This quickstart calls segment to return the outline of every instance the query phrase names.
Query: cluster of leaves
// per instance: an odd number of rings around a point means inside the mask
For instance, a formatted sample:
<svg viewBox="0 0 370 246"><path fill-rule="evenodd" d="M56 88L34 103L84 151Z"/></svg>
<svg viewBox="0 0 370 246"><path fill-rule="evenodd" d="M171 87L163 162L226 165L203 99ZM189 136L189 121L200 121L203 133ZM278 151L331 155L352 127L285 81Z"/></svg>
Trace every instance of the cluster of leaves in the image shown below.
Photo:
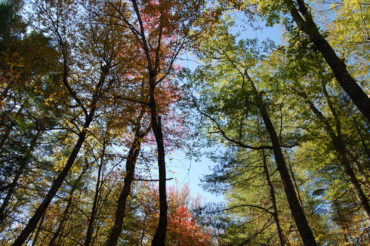
<svg viewBox="0 0 370 246"><path fill-rule="evenodd" d="M5 245L143 245L292 245L363 245L369 238L370 203L369 130L369 106L366 102L368 71L369 17L368 4L353 0L330 3L325 24L315 24L318 6L327 6L327 1L311 1L306 3L302 0L257 1L107 0L39 0L27 1L0 1L0 244ZM227 203L202 206L197 200L189 199L189 189L166 188L166 153L179 149L189 149L205 142L210 149L209 157L217 163L212 174L205 177L205 187L211 191L224 194ZM284 28L285 43L277 45L268 40L249 39L235 33L237 23L233 19L233 14L240 18L244 12L250 21L260 17L270 26L280 22ZM191 48L201 65L181 71L181 81L175 79L180 68L176 60L185 48ZM159 181L158 187L149 183Z"/></svg>
<svg viewBox="0 0 370 246"><path fill-rule="evenodd" d="M174 75L176 58L188 39L192 38L188 31L203 3L182 5L180 1L51 1L37 0L24 3L20 1L1 1L0 6L0 90L1 95L0 104L0 244L5 245L29 243L36 245L104 245L115 230L116 210L125 205L123 227L118 232L118 243L128 245L149 245L155 233L159 215L158 190L143 181L156 182L155 161L157 157L155 144L157 140L151 132L153 118L161 116L163 125L159 128L165 136L164 144L167 152L183 146L187 131L181 127L184 118L174 106L181 99ZM209 245L209 236L206 230L196 224L187 201L179 202L181 194L169 188L168 243L175 245ZM130 197L122 204L119 199L128 188ZM155 102L150 98L153 92ZM157 115L153 115L153 105Z"/></svg>
<svg viewBox="0 0 370 246"><path fill-rule="evenodd" d="M197 46L196 54L202 63L194 71L184 70L184 76L193 95L192 101L200 119L198 126L211 147L209 155L217 164L212 174L205 177L204 184L209 191L224 194L227 203L220 207L209 205L200 214L201 222L208 226L220 245L313 245L306 242L298 225L301 221L297 221L292 210L288 192L284 183L287 179L282 174L266 118L266 112L279 138L280 145L295 192L317 243L321 245L365 245L368 239L369 205L369 125L364 115L359 112L338 84L317 45L285 15L289 12L284 1L227 1L227 9L233 8L249 14L254 13L266 18L268 26L281 19L285 26L285 44L276 46L270 42L261 42L255 39L246 39L235 34L234 28L233 13L223 17ZM358 52L367 45L366 32L350 26L367 25L367 5L356 1L332 2L326 27L326 36L337 52L348 59L347 67L367 92L368 56ZM319 2L308 6L314 12ZM349 11L357 17L349 18ZM223 150L214 152L214 147ZM236 13L236 18L240 18L240 13ZM355 50L353 40L357 42Z"/></svg>

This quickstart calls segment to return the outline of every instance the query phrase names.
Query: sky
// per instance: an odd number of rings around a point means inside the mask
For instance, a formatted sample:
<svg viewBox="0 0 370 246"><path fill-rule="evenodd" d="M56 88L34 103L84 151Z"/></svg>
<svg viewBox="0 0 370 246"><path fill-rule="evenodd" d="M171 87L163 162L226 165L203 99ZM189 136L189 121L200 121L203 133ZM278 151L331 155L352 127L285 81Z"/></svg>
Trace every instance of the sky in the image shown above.
<svg viewBox="0 0 370 246"><path fill-rule="evenodd" d="M181 187L185 185L189 186L191 197L195 197L200 196L202 203L213 202L223 202L225 198L221 195L218 195L208 192L202 188L201 179L204 175L211 174L213 168L216 164L205 156L201 157L199 162L192 158L185 157L185 151L178 150L168 155L167 160L168 172L167 176L174 179L168 182L168 186L174 186ZM246 24L242 14L235 14L237 28L234 31L240 32L242 38L257 38L262 41L268 38L278 44L282 42L281 38L282 28L279 24L273 27L265 27L261 21L253 24L259 28L257 30ZM186 54L180 57L182 65L193 70L197 64L194 57L190 54Z"/></svg>

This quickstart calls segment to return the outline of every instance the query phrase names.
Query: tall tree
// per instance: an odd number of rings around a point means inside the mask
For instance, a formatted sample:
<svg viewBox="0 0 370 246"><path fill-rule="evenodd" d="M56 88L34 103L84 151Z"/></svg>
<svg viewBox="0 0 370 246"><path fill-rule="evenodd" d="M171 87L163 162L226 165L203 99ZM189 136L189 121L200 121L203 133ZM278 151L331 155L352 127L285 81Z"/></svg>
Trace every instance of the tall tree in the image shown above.
<svg viewBox="0 0 370 246"><path fill-rule="evenodd" d="M185 45L191 38L189 31L192 24L197 17L202 6L202 2L189 1L185 4L181 1L143 1L131 0L131 6L118 2L108 1L113 10L112 15L117 18L121 25L130 29L138 44L137 48L143 65L146 70L145 79L147 84L149 101L148 103L151 115L151 127L157 143L158 161L159 179L160 215L157 229L151 245L165 245L167 222L167 214L166 175L165 152L162 117L160 115L156 93L161 84L173 71L173 65L178 55ZM125 13L132 13L131 18Z"/></svg>
<svg viewBox="0 0 370 246"><path fill-rule="evenodd" d="M304 0L296 0L298 1L287 0L285 2L289 11L290 11L292 17L301 31L308 35L310 39L315 45L315 46L321 53L332 70L335 77L338 82L354 103L370 123L370 99L349 72L343 60L338 57L334 49L320 32L318 27L314 20L310 10Z"/></svg>
<svg viewBox="0 0 370 246"><path fill-rule="evenodd" d="M225 104L222 100L230 100L229 90L226 95L221 94L227 84L227 89L237 88L240 92L236 91L235 94L241 96L241 98L236 98L238 104L244 104L245 101L252 103L257 114L261 117L268 135L270 145L256 145L258 146L244 145L243 147L254 149L272 149L275 160L281 179L289 206L296 225L303 241L304 245L316 245L315 238L306 218L305 213L298 199L297 195L282 149L285 145L281 141L274 125L268 108L269 104L265 98L264 92L260 91L257 86L257 82L250 76L248 71L263 57L258 50L254 50L250 47L257 44L255 42L242 40L236 43L236 38L227 32L227 27L220 25L220 29L217 34L217 38L208 39L204 46L202 55L207 63L216 65L203 66L204 70L199 69L200 76L199 81L207 84L200 87L205 88L202 93L209 93L208 100L214 103L220 100L221 111L212 112L213 115L226 115L227 117L229 112L233 112L231 109L221 106ZM240 143L237 138L225 134L222 125L227 124L224 120L218 120L212 116L210 116L212 122L216 124L215 131L230 141ZM218 74L227 72L226 76L223 74L223 80L218 82L214 81L215 77L206 72L211 68L214 74L217 68ZM218 106L206 106L212 110L213 107L217 110ZM236 77L232 76L234 72L238 75ZM224 88L220 89L223 84ZM210 89L206 89L208 85Z"/></svg>
<svg viewBox="0 0 370 246"><path fill-rule="evenodd" d="M21 233L15 241L13 245L22 245L33 231L67 176L75 161L88 133L88 129L93 120L98 109L100 99L109 86L115 80L109 79L109 73L114 65L113 61L116 55L115 47L108 45L111 40L112 29L103 30L95 25L91 25L85 22L80 26L75 23L74 27L85 28L85 32L88 36L87 42L82 46L72 52L72 42L75 42L79 39L73 40L64 33L67 29L67 25L72 25L72 21L77 21L76 19L72 19L70 11L76 12L78 7L82 7L75 3L69 5L66 3L62 6L57 2L55 6L50 3L38 2L36 6L37 10L43 18L43 23L51 34L53 34L58 43L63 63L62 74L62 80L64 85L75 102L80 111L77 115L82 113L81 125L79 127L76 142L72 149L64 167L55 179L45 197ZM85 84L91 88L91 93L85 90L85 95L82 97L70 83L72 80L76 86L80 86L72 78L73 65L72 62L73 57L77 52L84 52L84 48L94 47L96 56L91 61L99 65L92 78L88 73L86 78L91 84ZM80 53L82 59L85 55L88 63L89 55ZM104 39L95 39L99 36ZM95 64L89 64L91 67ZM79 45L83 45L80 41ZM72 33L67 34L72 36Z"/></svg>

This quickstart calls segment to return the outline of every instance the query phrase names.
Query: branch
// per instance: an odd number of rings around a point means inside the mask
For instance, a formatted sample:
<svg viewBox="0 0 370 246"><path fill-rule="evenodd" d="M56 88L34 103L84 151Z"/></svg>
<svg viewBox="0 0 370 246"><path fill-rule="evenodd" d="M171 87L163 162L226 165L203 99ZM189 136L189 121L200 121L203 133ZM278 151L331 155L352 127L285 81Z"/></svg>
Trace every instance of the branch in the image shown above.
<svg viewBox="0 0 370 246"><path fill-rule="evenodd" d="M47 14L47 17L51 23L53 31L56 36L58 43L59 46L62 52L63 62L63 76L62 80L69 93L81 108L83 111L85 116L89 115L88 114L87 110L80 99L77 95L76 93L68 83L69 69L67 62L68 52L65 44L61 35L59 31L59 23L55 21L48 10L43 6L39 6L39 8ZM57 14L57 18L59 18L59 14Z"/></svg>
<svg viewBox="0 0 370 246"><path fill-rule="evenodd" d="M272 216L271 216L260 230L252 235L243 242L240 244L238 245L240 246L249 245L250 241L254 238L258 236L260 234L271 225L270 222L272 218Z"/></svg>
<svg viewBox="0 0 370 246"><path fill-rule="evenodd" d="M158 182L161 180L157 179L146 179L134 178L133 181L141 181L154 182ZM166 181L174 179L172 178L167 178Z"/></svg>
<svg viewBox="0 0 370 246"><path fill-rule="evenodd" d="M233 206L228 208L215 211L211 212L212 213L220 213L226 211L232 210L237 208L248 207L256 208L262 210L267 213L273 215L274 215L274 213L263 207L257 205L247 204L242 204L244 205L239 205Z"/></svg>
<svg viewBox="0 0 370 246"><path fill-rule="evenodd" d="M113 97L119 99L128 101L137 103L147 105L145 106L149 106L149 103L134 99L135 98L131 98L117 95L112 95Z"/></svg>
<svg viewBox="0 0 370 246"><path fill-rule="evenodd" d="M172 69L173 64L177 58L179 54L179 53L182 49L183 45L184 45L185 41L183 41L176 52L175 53L172 59L166 72L161 78L156 81L155 85L159 84L162 81L166 78L171 71Z"/></svg>
<svg viewBox="0 0 370 246"><path fill-rule="evenodd" d="M269 149L273 149L273 147L271 146L263 146L265 145L259 146L253 146L247 145L237 140L230 138L221 127L219 123L214 118L200 110L198 106L197 105L197 109L200 114L206 117L212 121L216 126L219 131L215 133L220 133L225 139L239 146L244 148L256 150Z"/></svg>
<svg viewBox="0 0 370 246"><path fill-rule="evenodd" d="M149 50L147 41L146 41L144 25L143 24L139 9L138 5L136 0L131 0L131 1L133 4L134 10L138 19L139 24L140 28L140 34L142 41L144 51L147 58L147 59L149 70L151 73L153 70L152 63Z"/></svg>

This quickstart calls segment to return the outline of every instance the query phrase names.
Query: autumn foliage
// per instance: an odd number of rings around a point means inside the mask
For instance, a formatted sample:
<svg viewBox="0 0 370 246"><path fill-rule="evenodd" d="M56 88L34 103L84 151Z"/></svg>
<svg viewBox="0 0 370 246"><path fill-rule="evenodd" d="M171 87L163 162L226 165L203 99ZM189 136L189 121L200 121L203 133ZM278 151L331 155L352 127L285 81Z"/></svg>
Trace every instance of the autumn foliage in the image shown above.
<svg viewBox="0 0 370 246"><path fill-rule="evenodd" d="M369 78L370 5L360 0L324 1L286 0L0 0L0 246L66 246L73 245L96 246L217 246L250 245L313 246L320 245L359 246L368 245L370 232L370 119ZM203 203L199 197L191 198L189 186L180 187L185 174L193 184L194 170L208 174L202 178L204 190L221 195L218 203ZM179 186L167 187L171 179ZM260 28L264 25L269 28L261 35Z"/></svg>

